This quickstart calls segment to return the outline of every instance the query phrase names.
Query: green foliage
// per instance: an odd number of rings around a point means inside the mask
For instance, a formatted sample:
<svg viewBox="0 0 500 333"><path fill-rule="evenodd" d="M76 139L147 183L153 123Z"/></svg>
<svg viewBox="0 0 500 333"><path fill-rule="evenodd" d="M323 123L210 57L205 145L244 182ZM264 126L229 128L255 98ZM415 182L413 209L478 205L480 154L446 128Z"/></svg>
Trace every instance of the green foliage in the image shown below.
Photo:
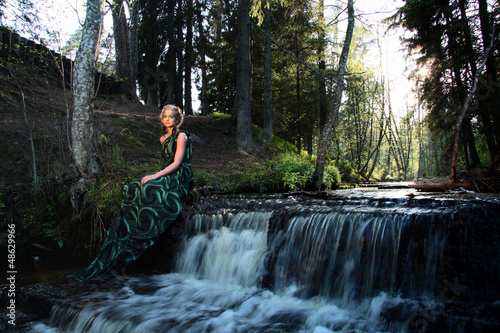
<svg viewBox="0 0 500 333"><path fill-rule="evenodd" d="M272 137L272 145L265 145L265 149L275 155L282 153L292 153L297 154L298 150L296 146L280 137L273 134ZM260 126L252 125L252 129L253 135L257 142L263 142L263 130Z"/></svg>
<svg viewBox="0 0 500 333"><path fill-rule="evenodd" d="M61 230L59 226L56 226L56 227L45 231L45 235L50 238L54 239L57 243L60 248L62 248L64 244L64 241L66 237L65 232Z"/></svg>
<svg viewBox="0 0 500 333"><path fill-rule="evenodd" d="M159 163L151 164L138 165L128 162L124 158L122 149L118 146L109 147L106 143L110 140L103 134L98 138L101 145L101 152L98 156L100 164L99 173L95 185L88 190L86 202L93 211L93 218L105 224L109 224L114 214L122 199L123 189L124 185L136 180L145 175L155 172L160 168Z"/></svg>
<svg viewBox="0 0 500 333"><path fill-rule="evenodd" d="M229 175L225 173L217 173L213 171L208 172L203 170L194 170L194 178L195 188L202 188L204 187L212 191L228 193L237 192L241 182L241 180L238 176L237 173Z"/></svg>
<svg viewBox="0 0 500 333"><path fill-rule="evenodd" d="M102 133L99 137L99 143L102 144L108 144L109 140L109 138L108 138L103 134Z"/></svg>
<svg viewBox="0 0 500 333"><path fill-rule="evenodd" d="M376 176L377 178L378 179L382 181L396 181L397 179L396 175L395 175L393 170L387 166L386 166L382 168Z"/></svg>
<svg viewBox="0 0 500 333"><path fill-rule="evenodd" d="M160 167L159 163L137 165L124 159L123 152L118 146L108 146L107 143L109 141L105 135L100 135L99 140L101 145L98 157L100 168L95 184L88 191L85 198L85 204L86 210L82 213L90 218L90 238L84 242L83 247L93 249L103 238L123 198L123 189L124 185L139 179L143 176L157 171Z"/></svg>
<svg viewBox="0 0 500 333"><path fill-rule="evenodd" d="M276 165L276 171L278 175L280 175L284 185L284 190L289 189L293 191L305 188L307 182L311 180L314 172L314 164L306 157L299 155L287 155L282 157Z"/></svg>
<svg viewBox="0 0 500 333"><path fill-rule="evenodd" d="M47 203L43 211L45 216L44 217L43 222L40 223L40 229L39 233L48 238L54 241L58 244L59 248L62 248L65 242L66 238L66 233L59 224L56 218L56 213L54 205Z"/></svg>
<svg viewBox="0 0 500 333"><path fill-rule="evenodd" d="M280 186L272 182L279 181L279 178L270 176L272 175L269 173L273 171L272 162L268 161L268 162L260 164L261 163L254 163L247 165L244 172L241 176L242 183L248 184L252 190L262 193L268 191L272 191L274 188Z"/></svg>
<svg viewBox="0 0 500 333"><path fill-rule="evenodd" d="M344 160L339 160L334 162L334 165L337 169L340 174L340 176L344 182L351 182L355 181L356 177L354 171L354 164L352 161Z"/></svg>
<svg viewBox="0 0 500 333"><path fill-rule="evenodd" d="M341 182L342 178L341 177L340 171L338 169L335 164L331 163L325 166L323 181L324 186L328 189L333 189L337 187Z"/></svg>
<svg viewBox="0 0 500 333"><path fill-rule="evenodd" d="M294 191L309 189L312 186L314 178L315 160L306 154L297 155L299 154L283 153L275 160L269 160L263 163L254 163L247 166L244 173L241 177L242 182L248 184L251 188L260 193L269 192ZM340 183L340 173L334 165L329 165L325 168L325 172L323 184L327 189L331 189Z"/></svg>
<svg viewBox="0 0 500 333"><path fill-rule="evenodd" d="M34 211L34 200L26 200L25 193L22 184L18 183L7 187L3 182L0 186L0 220L1 222L0 227L3 229L10 220L18 222L24 227L25 227L35 224ZM13 209L15 205L15 212Z"/></svg>
<svg viewBox="0 0 500 333"><path fill-rule="evenodd" d="M217 111L212 113L211 113L207 116L220 119L227 119L231 118L231 116L230 114Z"/></svg>
<svg viewBox="0 0 500 333"><path fill-rule="evenodd" d="M0 227L4 228L7 223L16 223L16 228L17 238L19 241L18 245L21 251L25 248L25 245L35 242L40 243L47 243L50 248L53 241L59 248L63 247L67 240L67 234L65 220L68 220L67 212L65 212L65 200L68 195L66 191L61 191L57 187L45 185L38 191L33 191L27 189L20 184L16 184L11 186L6 186L2 184L0 188Z"/></svg>
<svg viewBox="0 0 500 333"><path fill-rule="evenodd" d="M113 215L120 203L122 195L122 184L109 181L105 181L104 183L99 183L90 188L87 194L86 200L89 205L95 210L97 215L100 218L106 218L111 219Z"/></svg>
<svg viewBox="0 0 500 333"><path fill-rule="evenodd" d="M209 173L205 171L199 171L195 170L194 173L194 180L195 186L201 187L210 185L214 180L215 178L213 171Z"/></svg>
<svg viewBox="0 0 500 333"><path fill-rule="evenodd" d="M289 142L279 137L273 135L273 146L279 148L280 148L285 151L296 153L297 153L297 147Z"/></svg>

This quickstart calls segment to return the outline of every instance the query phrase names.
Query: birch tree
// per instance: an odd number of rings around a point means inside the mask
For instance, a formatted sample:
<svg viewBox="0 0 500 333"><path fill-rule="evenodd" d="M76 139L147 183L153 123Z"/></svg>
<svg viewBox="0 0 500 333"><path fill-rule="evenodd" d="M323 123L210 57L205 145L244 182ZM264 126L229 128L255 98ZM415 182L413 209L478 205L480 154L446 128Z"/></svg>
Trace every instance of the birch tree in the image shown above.
<svg viewBox="0 0 500 333"><path fill-rule="evenodd" d="M320 191L323 180L325 163L326 163L326 155L329 136L335 124L341 104L344 87L344 80L349 51L354 29L354 11L353 0L348 0L348 23L345 38L341 55L339 60L337 80L334 103L332 108L328 114L326 121L321 129L319 142L318 143L318 149L315 169L316 187Z"/></svg>
<svg viewBox="0 0 500 333"><path fill-rule="evenodd" d="M98 170L93 139L92 112L92 104L94 95L95 81L95 64L98 56L105 1L103 0L87 0L87 11L82 33L81 42L74 61L73 78L73 113L71 129L72 141L72 145L71 149L76 169L79 179L73 186L71 190L72 198L75 199L85 188L86 184L92 181Z"/></svg>

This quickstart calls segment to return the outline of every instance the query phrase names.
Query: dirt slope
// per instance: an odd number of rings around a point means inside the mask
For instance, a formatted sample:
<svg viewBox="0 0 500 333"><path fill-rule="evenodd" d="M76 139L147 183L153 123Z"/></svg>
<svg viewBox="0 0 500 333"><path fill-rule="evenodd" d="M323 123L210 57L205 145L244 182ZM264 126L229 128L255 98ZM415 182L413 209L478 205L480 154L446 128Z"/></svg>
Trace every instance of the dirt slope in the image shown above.
<svg viewBox="0 0 500 333"><path fill-rule="evenodd" d="M0 66L0 143L2 147L0 159L0 181L7 185L33 182L33 176L31 135L37 163L37 171L39 178L56 176L63 179L71 160L71 155L67 149L67 110L71 108L71 92L63 89L59 78L49 76L43 71L35 68L14 66L9 69ZM144 163L153 163L159 159L160 146L158 140L161 134L159 118L160 109L130 102L120 95L97 96L94 104L95 110L94 117L95 135L98 148L112 150L117 146L123 152L123 159L139 164ZM187 116L182 127L192 133L193 141L193 166L195 170L219 173L235 172L240 166L255 160L255 158L238 150L235 143L235 123L230 119L225 120L199 116Z"/></svg>
<svg viewBox="0 0 500 333"><path fill-rule="evenodd" d="M252 156L237 149L235 140L236 128L234 121L202 116L186 116L182 128L192 133L193 147L193 167L199 170L212 171L232 170L254 160ZM159 157L159 138L161 134L159 116L160 110L150 107L129 102L123 96L99 96L96 105L98 107L95 125L101 132L109 132L108 126L113 126L113 120L119 119L131 121L137 125L129 129L134 137L145 145L144 149L139 149L134 152L131 146L127 150L135 155L130 157L139 162L146 154L153 158ZM141 135L140 129L147 125L152 135Z"/></svg>

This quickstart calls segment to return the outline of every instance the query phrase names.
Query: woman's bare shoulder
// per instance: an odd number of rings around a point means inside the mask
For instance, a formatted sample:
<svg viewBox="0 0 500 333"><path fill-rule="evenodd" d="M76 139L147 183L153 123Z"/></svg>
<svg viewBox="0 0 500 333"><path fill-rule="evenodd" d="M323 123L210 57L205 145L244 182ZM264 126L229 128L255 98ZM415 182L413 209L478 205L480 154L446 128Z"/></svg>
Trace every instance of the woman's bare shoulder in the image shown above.
<svg viewBox="0 0 500 333"><path fill-rule="evenodd" d="M164 144L163 143L166 139L168 136L168 134L166 134L164 135L159 138L160 144Z"/></svg>

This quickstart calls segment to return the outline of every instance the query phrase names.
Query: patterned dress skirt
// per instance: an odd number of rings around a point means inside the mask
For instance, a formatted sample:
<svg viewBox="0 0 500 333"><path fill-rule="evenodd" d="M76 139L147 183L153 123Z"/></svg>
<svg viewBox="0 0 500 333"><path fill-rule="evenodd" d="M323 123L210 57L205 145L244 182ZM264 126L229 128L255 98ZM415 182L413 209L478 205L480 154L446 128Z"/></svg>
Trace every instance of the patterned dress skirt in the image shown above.
<svg viewBox="0 0 500 333"><path fill-rule="evenodd" d="M188 196L194 185L191 163L192 147L190 136L188 132L183 131L188 137L185 154L180 168L168 175L141 184L139 180L132 182L124 187L124 198L114 217L113 221L108 230L106 238L95 260L87 267L75 272L68 276L68 280L74 280L83 281L112 274L118 272L130 262L137 259L148 248L156 242L160 237L177 218L182 208L182 200ZM172 163L175 154L178 131L166 139L162 145L162 155L165 162L162 169Z"/></svg>

